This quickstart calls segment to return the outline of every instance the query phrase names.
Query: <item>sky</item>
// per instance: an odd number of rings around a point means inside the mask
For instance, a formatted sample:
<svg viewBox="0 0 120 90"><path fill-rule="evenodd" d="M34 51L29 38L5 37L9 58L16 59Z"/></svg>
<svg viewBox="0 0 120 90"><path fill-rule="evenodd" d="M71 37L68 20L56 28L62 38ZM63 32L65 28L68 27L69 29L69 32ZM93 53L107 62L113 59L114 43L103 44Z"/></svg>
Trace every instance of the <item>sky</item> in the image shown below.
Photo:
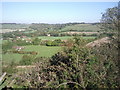
<svg viewBox="0 0 120 90"><path fill-rule="evenodd" d="M100 14L105 12L107 8L111 8L115 6L117 6L118 2L2 2L2 14L0 14L2 18L2 23L48 23L52 24L59 23L78 22L83 22L90 23L99 22L101 18L102 14Z"/></svg>

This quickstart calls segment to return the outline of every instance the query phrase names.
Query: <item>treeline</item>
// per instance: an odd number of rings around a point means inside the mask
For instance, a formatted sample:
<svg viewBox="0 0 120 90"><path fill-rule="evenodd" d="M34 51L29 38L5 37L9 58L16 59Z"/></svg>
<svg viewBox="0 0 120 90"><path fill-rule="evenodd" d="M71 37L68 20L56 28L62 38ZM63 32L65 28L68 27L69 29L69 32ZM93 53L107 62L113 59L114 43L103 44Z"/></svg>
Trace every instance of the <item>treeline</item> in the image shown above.
<svg viewBox="0 0 120 90"><path fill-rule="evenodd" d="M1 23L2 27L0 28L5 29L25 29L29 27L29 24L24 24L12 23Z"/></svg>
<svg viewBox="0 0 120 90"><path fill-rule="evenodd" d="M99 23L87 23L83 22L79 23L78 22L74 22L72 23L68 23L58 24L54 24L40 23L36 23L28 24L14 23L0 23L1 26L2 24L2 29L27 29L25 30L30 29L41 31L47 30L45 31L52 30L59 30L67 26L75 25L80 24L90 24L95 25Z"/></svg>

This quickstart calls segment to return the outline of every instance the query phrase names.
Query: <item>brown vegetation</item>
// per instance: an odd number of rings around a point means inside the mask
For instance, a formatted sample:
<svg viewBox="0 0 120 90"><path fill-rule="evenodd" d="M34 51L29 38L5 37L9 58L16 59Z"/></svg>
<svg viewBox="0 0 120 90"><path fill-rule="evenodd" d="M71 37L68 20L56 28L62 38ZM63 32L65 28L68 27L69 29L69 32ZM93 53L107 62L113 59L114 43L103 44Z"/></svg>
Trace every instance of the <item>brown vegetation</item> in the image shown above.
<svg viewBox="0 0 120 90"><path fill-rule="evenodd" d="M108 37L104 37L104 38L96 40L87 44L86 46L88 47L92 47L99 46L102 44L106 43L110 43L110 38Z"/></svg>

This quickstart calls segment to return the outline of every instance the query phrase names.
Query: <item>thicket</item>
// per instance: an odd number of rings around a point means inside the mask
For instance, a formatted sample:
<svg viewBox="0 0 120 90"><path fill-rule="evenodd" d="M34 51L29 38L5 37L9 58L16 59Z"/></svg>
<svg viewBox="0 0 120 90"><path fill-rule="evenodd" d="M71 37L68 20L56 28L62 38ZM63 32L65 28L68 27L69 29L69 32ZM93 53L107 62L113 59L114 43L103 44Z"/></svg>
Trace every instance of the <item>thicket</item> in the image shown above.
<svg viewBox="0 0 120 90"><path fill-rule="evenodd" d="M119 70L117 60L117 56L115 52L117 52L118 48L115 43L111 44L105 44L100 46L99 48L97 47L93 49L90 49L84 46L86 42L85 40L78 38L74 38L73 43L72 45L67 48L63 49L65 50L56 54L49 60L46 60L49 62L39 62L39 59L38 62L36 64L36 68L32 68L34 69L30 72L19 74L22 76L20 77L15 77L18 79L15 84L18 85L24 86L28 88L32 87L39 88L67 88L78 89L82 89L93 88L91 89L100 88L118 88L119 86ZM107 47L107 51L106 49Z"/></svg>

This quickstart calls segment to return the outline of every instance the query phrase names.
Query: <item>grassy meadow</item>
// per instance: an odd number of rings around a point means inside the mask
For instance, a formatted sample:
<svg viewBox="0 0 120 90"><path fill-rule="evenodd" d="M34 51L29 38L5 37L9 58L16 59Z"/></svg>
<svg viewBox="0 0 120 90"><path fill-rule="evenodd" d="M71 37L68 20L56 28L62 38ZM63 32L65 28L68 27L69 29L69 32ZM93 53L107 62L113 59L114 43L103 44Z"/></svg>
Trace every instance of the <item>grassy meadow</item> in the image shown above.
<svg viewBox="0 0 120 90"><path fill-rule="evenodd" d="M34 51L38 52L37 56L35 57L50 57L59 51L61 51L61 47L55 46L57 47L47 46L33 45L29 45L31 46L24 46L26 47L22 50L25 51ZM18 63L22 58L23 56L24 55L26 54L21 54L11 53L5 53L7 54L3 54L2 57L3 63L4 61L7 65L8 64L12 62Z"/></svg>
<svg viewBox="0 0 120 90"><path fill-rule="evenodd" d="M65 32L70 30L81 31L94 31L92 32L97 31L101 30L100 29L97 25L87 24L76 24L78 25L67 26L61 30L61 31Z"/></svg>
<svg viewBox="0 0 120 90"><path fill-rule="evenodd" d="M37 57L50 57L62 49L61 48L60 46L45 46L35 45L31 45L29 46L25 46L24 52L25 51L34 51L38 52Z"/></svg>
<svg viewBox="0 0 120 90"><path fill-rule="evenodd" d="M57 37L49 36L51 37L47 36L41 36L37 38L40 38L38 39L45 40L52 40L59 39L63 40L72 39L73 37L74 36L69 36Z"/></svg>
<svg viewBox="0 0 120 90"><path fill-rule="evenodd" d="M22 50L25 51L34 51L38 53L36 57L50 57L54 55L56 53L60 51L61 51L62 47L60 46L48 46L34 45L28 45L23 47L26 47ZM7 65L8 64L12 62L18 63L22 58L24 54L25 56L25 54L10 53L5 53L7 54L3 54L2 57L3 63L4 61ZM73 37L74 36L69 36L59 37L55 37L49 36L51 37L45 36L42 36L38 37L39 39L44 40L52 40L59 39L63 40L72 39ZM93 37L82 37L85 39L95 39L95 37L91 36ZM7 41L2 41L5 42Z"/></svg>

